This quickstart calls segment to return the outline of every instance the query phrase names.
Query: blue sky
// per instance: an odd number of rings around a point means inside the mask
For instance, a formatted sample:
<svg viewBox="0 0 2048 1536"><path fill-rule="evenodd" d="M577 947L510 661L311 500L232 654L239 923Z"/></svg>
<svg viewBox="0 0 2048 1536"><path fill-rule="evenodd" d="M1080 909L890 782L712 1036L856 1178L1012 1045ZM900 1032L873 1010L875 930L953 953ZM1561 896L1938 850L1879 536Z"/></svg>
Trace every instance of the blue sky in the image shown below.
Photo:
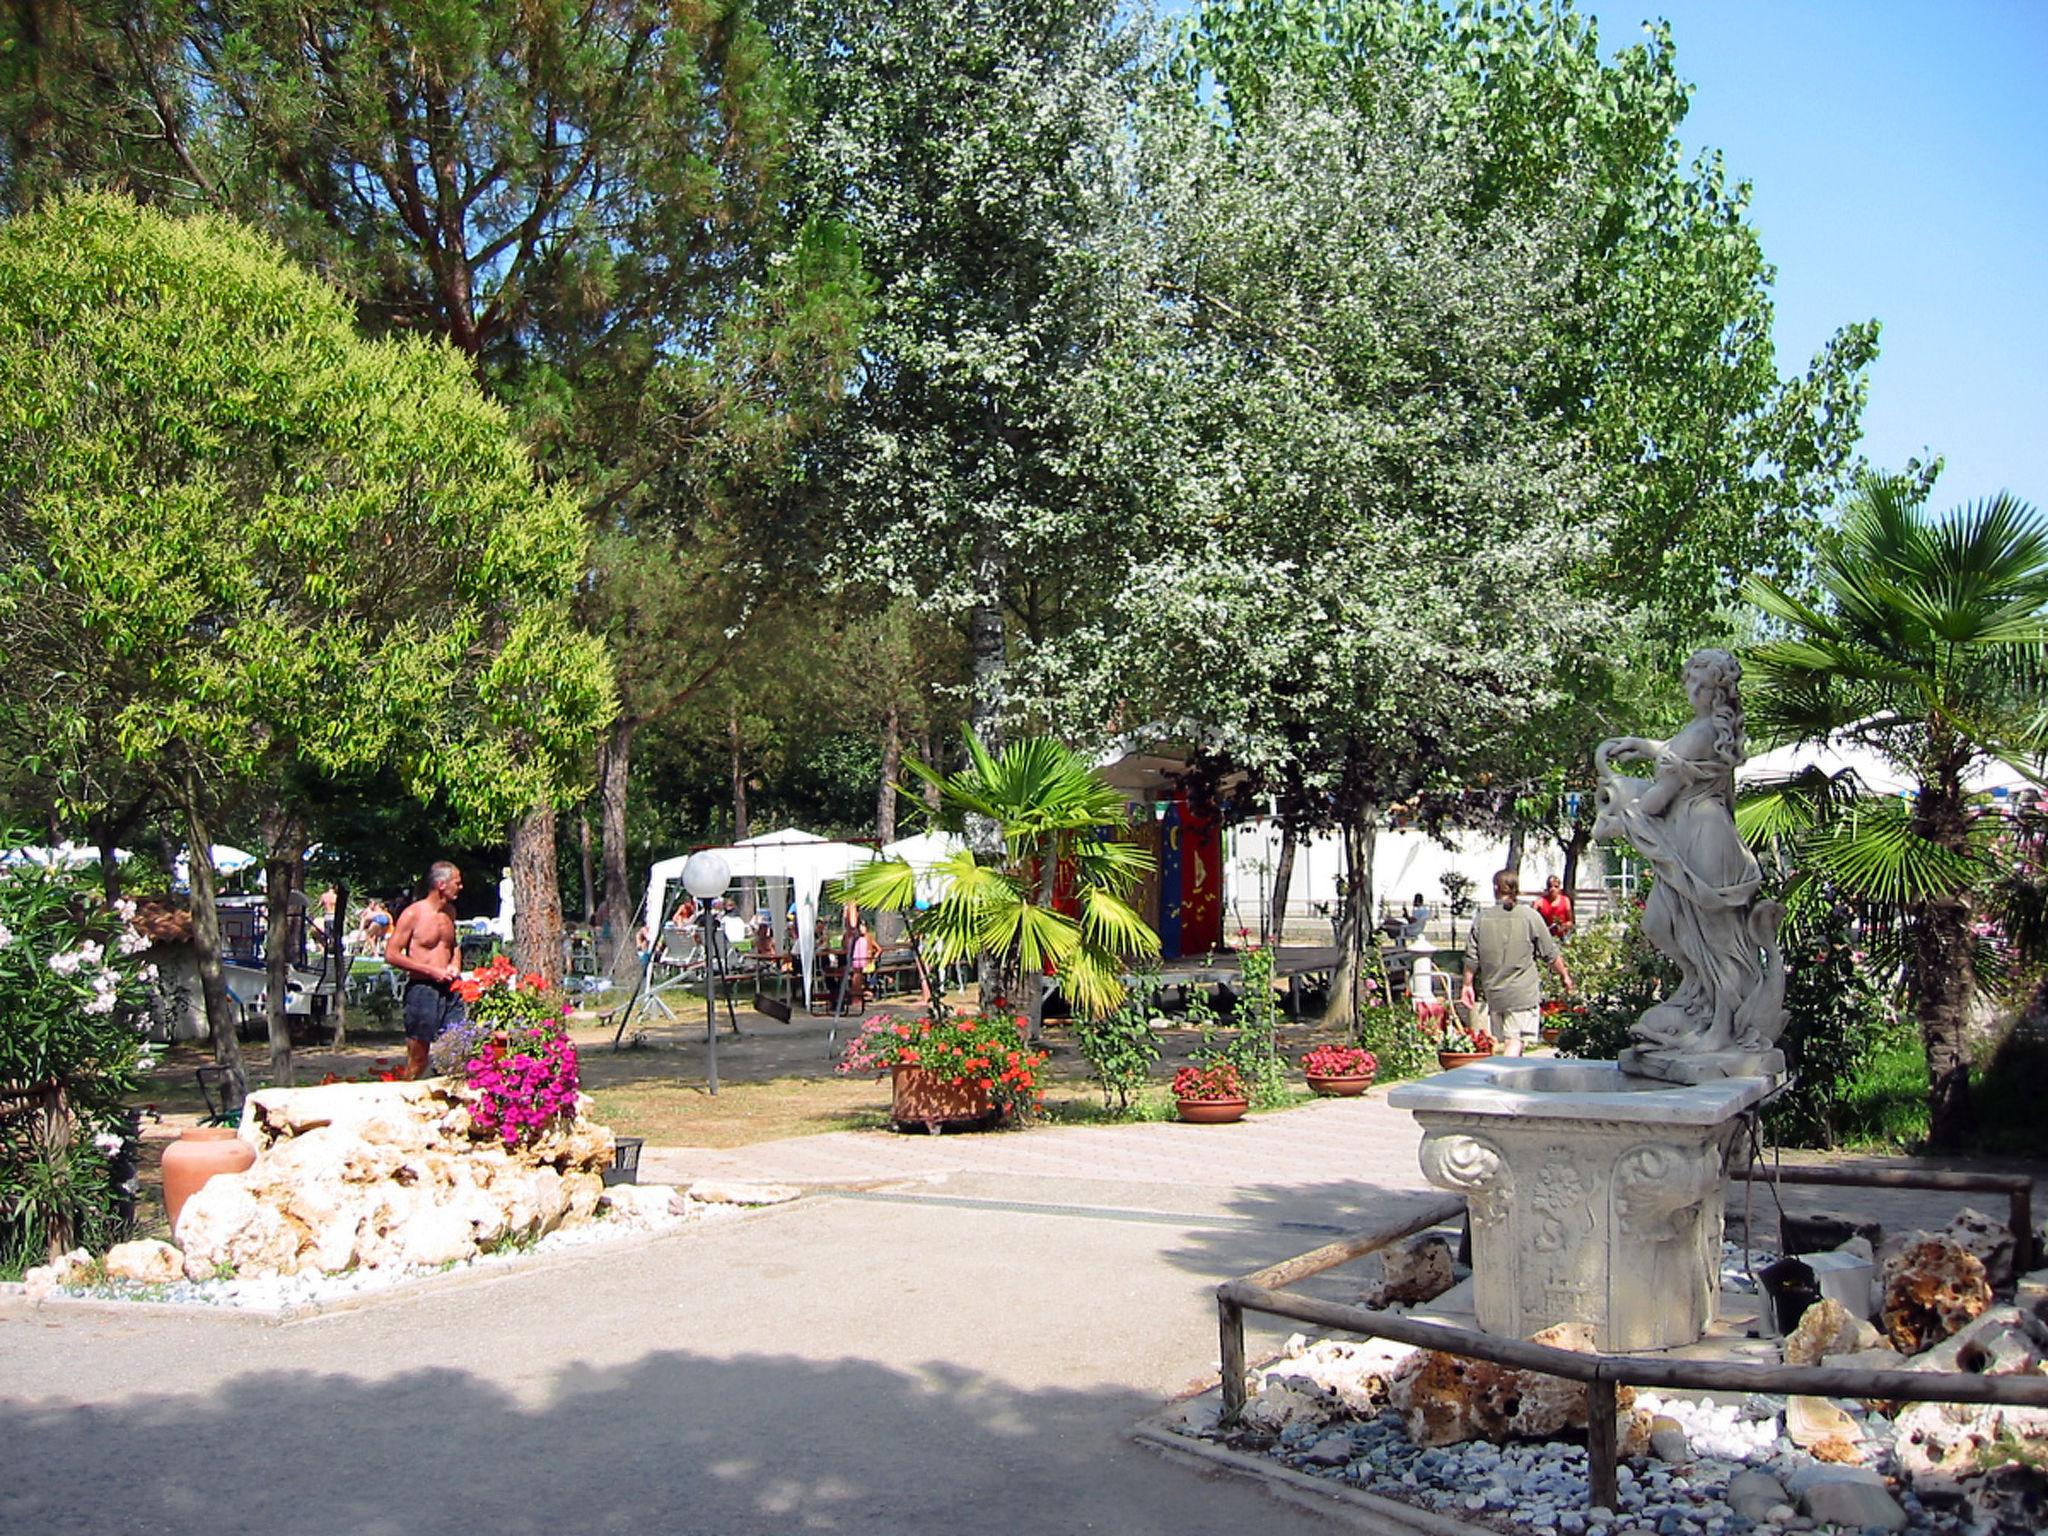
<svg viewBox="0 0 2048 1536"><path fill-rule="evenodd" d="M1939 508L2006 489L2040 506L2048 501L2048 158L2038 112L2048 79L2048 2L2029 0L1582 0L1608 52L1636 40L1645 16L1670 21L1681 76L1697 88L1680 136L1687 149L1720 148L1733 175L1754 182L1753 221L1778 272L1776 335L1780 373L1798 370L1840 323L1873 316L1882 322L1881 355L1872 370L1862 451L1877 467L1897 468L1911 455L1941 454L1947 465L1933 502Z"/></svg>

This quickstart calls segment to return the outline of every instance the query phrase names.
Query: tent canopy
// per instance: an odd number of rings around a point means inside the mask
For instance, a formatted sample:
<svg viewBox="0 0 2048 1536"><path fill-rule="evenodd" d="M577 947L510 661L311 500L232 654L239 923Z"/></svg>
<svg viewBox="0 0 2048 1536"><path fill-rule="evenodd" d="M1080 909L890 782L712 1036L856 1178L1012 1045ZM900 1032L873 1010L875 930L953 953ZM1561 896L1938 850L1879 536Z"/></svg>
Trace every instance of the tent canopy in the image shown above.
<svg viewBox="0 0 2048 1536"><path fill-rule="evenodd" d="M790 882L792 901L797 910L795 942L800 959L806 1000L811 996L815 967L817 915L823 886L874 859L875 851L867 846L833 841L792 827L712 850L725 859L733 879L782 880ZM668 886L679 883L688 855L658 861L651 867L646 908L649 932L658 936L666 917Z"/></svg>
<svg viewBox="0 0 2048 1536"><path fill-rule="evenodd" d="M966 839L958 834L941 831L929 831L884 845L880 851L881 858L901 861L911 867L915 881L917 897L922 904L942 899L949 881L949 876L934 873L935 866L969 848Z"/></svg>
<svg viewBox="0 0 2048 1536"><path fill-rule="evenodd" d="M1739 784L1748 785L1788 779L1811 767L1831 777L1850 771L1868 793L1879 795L1909 795L1917 790L1917 779L1846 730L1820 741L1794 742L1753 756L1736 771ZM2033 787L2027 777L1997 759L1978 759L1964 775L1964 788L1971 793L1992 793Z"/></svg>

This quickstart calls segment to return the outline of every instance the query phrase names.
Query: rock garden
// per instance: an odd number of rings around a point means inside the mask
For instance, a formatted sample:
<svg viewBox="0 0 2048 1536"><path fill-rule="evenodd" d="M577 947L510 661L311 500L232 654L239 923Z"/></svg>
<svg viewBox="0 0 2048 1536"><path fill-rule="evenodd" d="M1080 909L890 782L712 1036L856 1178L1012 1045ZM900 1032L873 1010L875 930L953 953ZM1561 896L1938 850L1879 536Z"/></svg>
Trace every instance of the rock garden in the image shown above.
<svg viewBox="0 0 2048 1536"><path fill-rule="evenodd" d="M2048 1526L2048 1410L1755 1394L1658 1392L1618 1387L1619 1504L1592 1508L1586 1440L1587 1390L1582 1384L1389 1341L1295 1335L1279 1357L1251 1371L1247 1406L1237 1427L1225 1431L1201 1402L1168 1423L1179 1433L1264 1457L1272 1464L1495 1530L1547 1536L1766 1536L1811 1530L2021 1533ZM1793 1237L1842 1237L1842 1246L1801 1257L1822 1288L1783 1337L1769 1339L1759 1281L1779 1256L1723 1245L1723 1329L1687 1353L1787 1363L1998 1375L2043 1373L2048 1356L2048 1269L2015 1275L2012 1232L1981 1213L1964 1209L1945 1231L1895 1233L1828 1217L1786 1228ZM1444 1235L1430 1233L1393 1246L1383 1255L1383 1278L1359 1299L1428 1320L1469 1323L1469 1282ZM1533 1336L1534 1341L1577 1350L1593 1347L1581 1325L1563 1324Z"/></svg>

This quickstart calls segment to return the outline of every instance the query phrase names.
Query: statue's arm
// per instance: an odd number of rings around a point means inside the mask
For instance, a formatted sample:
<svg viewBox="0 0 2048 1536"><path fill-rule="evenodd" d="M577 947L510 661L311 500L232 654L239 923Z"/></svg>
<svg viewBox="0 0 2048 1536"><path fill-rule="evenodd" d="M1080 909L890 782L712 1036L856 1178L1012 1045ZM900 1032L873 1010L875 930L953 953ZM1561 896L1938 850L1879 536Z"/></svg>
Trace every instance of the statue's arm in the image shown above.
<svg viewBox="0 0 2048 1536"><path fill-rule="evenodd" d="M1615 763L1652 759L1664 749L1665 743L1639 737L1625 737L1605 740L1599 744L1595 754L1595 771L1603 771Z"/></svg>

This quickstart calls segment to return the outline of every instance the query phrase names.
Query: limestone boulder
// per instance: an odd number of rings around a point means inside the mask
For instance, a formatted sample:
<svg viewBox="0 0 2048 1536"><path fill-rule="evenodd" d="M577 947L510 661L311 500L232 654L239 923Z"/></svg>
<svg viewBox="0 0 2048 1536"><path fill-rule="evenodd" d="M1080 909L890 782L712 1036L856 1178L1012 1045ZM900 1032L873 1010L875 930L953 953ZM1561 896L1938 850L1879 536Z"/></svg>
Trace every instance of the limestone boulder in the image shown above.
<svg viewBox="0 0 2048 1536"><path fill-rule="evenodd" d="M1381 1340L1350 1341L1326 1338L1290 1351L1289 1357L1262 1374L1262 1379L1296 1377L1305 1379L1321 1393L1335 1400L1348 1413L1360 1419L1374 1417L1388 1404L1393 1381L1420 1351L1414 1346Z"/></svg>
<svg viewBox="0 0 2048 1536"><path fill-rule="evenodd" d="M1966 1207L1943 1230L1942 1234L1976 1257L1984 1267L1988 1283L1995 1290L2003 1290L2014 1282L2015 1238L2009 1226L1978 1210Z"/></svg>
<svg viewBox="0 0 2048 1536"><path fill-rule="evenodd" d="M117 1244L110 1248L105 1259L106 1274L111 1279L147 1284L169 1284L184 1278L183 1254L173 1245L154 1239L141 1239Z"/></svg>
<svg viewBox="0 0 2048 1536"><path fill-rule="evenodd" d="M434 1267L466 1259L511 1237L533 1237L593 1219L614 1145L611 1130L583 1119L554 1126L536 1145L511 1152L497 1138L472 1136L467 1087L444 1079L421 1083L333 1085L253 1094L242 1132L260 1147L256 1165L240 1174L216 1176L189 1202L179 1225L187 1275L203 1279L228 1266L241 1275L397 1267Z"/></svg>
<svg viewBox="0 0 2048 1536"><path fill-rule="evenodd" d="M2015 1283L2014 1303L2023 1311L2043 1322L2048 1322L2048 1269L2041 1269L2019 1277Z"/></svg>
<svg viewBox="0 0 2048 1536"><path fill-rule="evenodd" d="M246 1174L216 1175L184 1202L175 1234L183 1253L186 1278L199 1282L225 1272L244 1277L298 1273L303 1234L275 1204L259 1200L251 1189Z"/></svg>
<svg viewBox="0 0 2048 1536"><path fill-rule="evenodd" d="M674 1218L673 1203L675 1192L671 1186L622 1184L605 1189L598 1203L598 1211L623 1227L636 1230L651 1230L668 1225Z"/></svg>
<svg viewBox="0 0 2048 1536"><path fill-rule="evenodd" d="M1852 1530L1870 1529L1903 1530L1909 1523L1905 1511L1877 1473L1865 1468L1823 1465L1801 1469L1788 1481L1803 1513L1817 1523Z"/></svg>
<svg viewBox="0 0 2048 1536"><path fill-rule="evenodd" d="M1861 1428L1849 1413L1825 1398L1794 1395L1788 1398L1785 1413L1786 1435L1794 1445L1815 1455L1820 1460L1845 1463L1860 1461Z"/></svg>
<svg viewBox="0 0 2048 1536"><path fill-rule="evenodd" d="M1489 1362L1425 1350L1404 1367L1391 1387L1392 1405L1403 1414L1409 1438L1419 1446L1436 1447L1478 1439L1498 1443L1521 1439L1550 1439L1567 1430L1586 1428L1588 1392L1584 1384ZM1582 1324L1566 1323L1533 1334L1530 1341L1585 1353L1595 1350L1590 1331ZM1634 1390L1624 1385L1617 1389L1617 1411L1633 1424Z"/></svg>
<svg viewBox="0 0 2048 1536"><path fill-rule="evenodd" d="M47 1265L33 1267L25 1272L23 1279L25 1298L32 1302L41 1301L63 1287L89 1283L93 1276L94 1268L91 1254L83 1248L75 1248Z"/></svg>
<svg viewBox="0 0 2048 1536"><path fill-rule="evenodd" d="M1420 1304L1444 1295L1456 1283L1455 1257L1451 1242L1439 1233L1422 1233L1389 1246L1382 1251L1383 1277L1380 1285L1365 1298L1373 1305Z"/></svg>
<svg viewBox="0 0 2048 1536"><path fill-rule="evenodd" d="M1991 1306L1992 1292L1982 1261L1949 1236L1918 1233L1897 1248L1882 1266L1880 1322L1888 1338L1902 1354L1917 1354L1953 1335Z"/></svg>
<svg viewBox="0 0 2048 1536"><path fill-rule="evenodd" d="M2040 1372L2048 1358L2048 1326L2014 1305L1993 1306L1938 1345L1902 1363L1908 1369L1995 1375Z"/></svg>
<svg viewBox="0 0 2048 1536"><path fill-rule="evenodd" d="M1318 1425L1328 1422L1339 1410L1335 1400L1317 1390L1312 1383L1274 1378L1266 1379L1254 1395L1249 1396L1240 1421L1246 1428L1274 1436L1298 1425Z"/></svg>
<svg viewBox="0 0 2048 1536"><path fill-rule="evenodd" d="M798 1198L800 1191L792 1186L769 1184L753 1184L721 1179L700 1179L690 1185L687 1192L690 1199L704 1203L749 1206L763 1206L789 1202Z"/></svg>
<svg viewBox="0 0 2048 1536"><path fill-rule="evenodd" d="M1847 1351L1858 1347L1854 1320L1842 1304L1834 1299L1824 1297L1808 1307L1782 1345L1785 1364L1803 1366L1816 1365L1827 1354Z"/></svg>

